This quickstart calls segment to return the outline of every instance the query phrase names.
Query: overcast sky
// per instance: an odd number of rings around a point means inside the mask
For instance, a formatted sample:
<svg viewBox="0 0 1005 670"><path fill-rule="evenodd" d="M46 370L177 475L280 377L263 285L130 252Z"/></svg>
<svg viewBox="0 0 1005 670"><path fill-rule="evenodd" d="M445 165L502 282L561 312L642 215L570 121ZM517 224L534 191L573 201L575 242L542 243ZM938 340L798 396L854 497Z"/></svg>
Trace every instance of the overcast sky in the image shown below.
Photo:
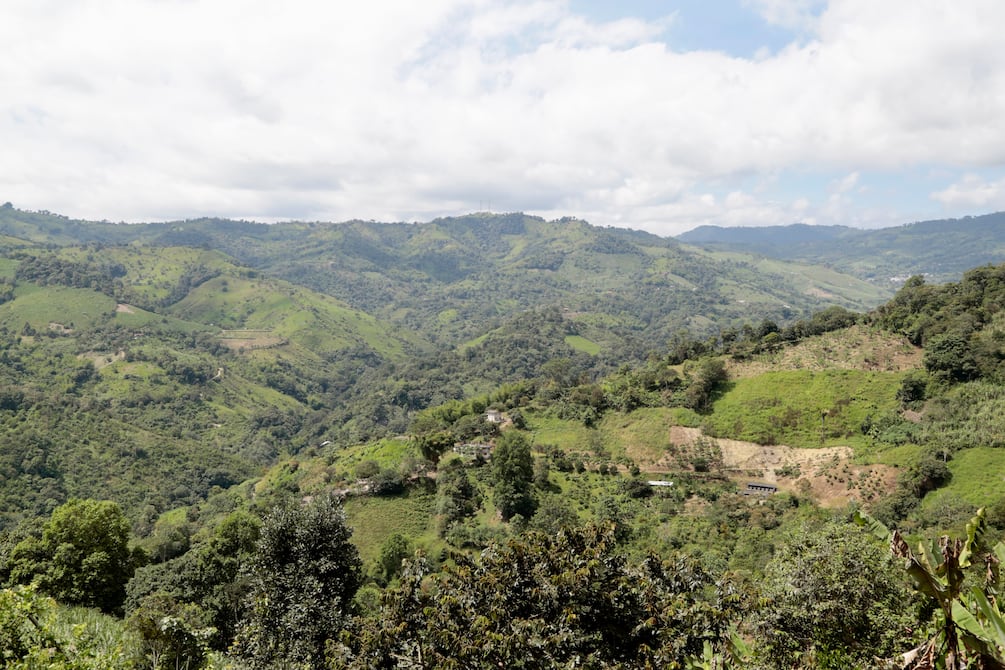
<svg viewBox="0 0 1005 670"><path fill-rule="evenodd" d="M838 224L871 227L1005 210L1005 3L1000 0L420 0L271 0L3 0L0 11L0 200L79 218L144 221L210 216L255 219L421 221L479 210L517 211L676 234L699 225Z"/></svg>

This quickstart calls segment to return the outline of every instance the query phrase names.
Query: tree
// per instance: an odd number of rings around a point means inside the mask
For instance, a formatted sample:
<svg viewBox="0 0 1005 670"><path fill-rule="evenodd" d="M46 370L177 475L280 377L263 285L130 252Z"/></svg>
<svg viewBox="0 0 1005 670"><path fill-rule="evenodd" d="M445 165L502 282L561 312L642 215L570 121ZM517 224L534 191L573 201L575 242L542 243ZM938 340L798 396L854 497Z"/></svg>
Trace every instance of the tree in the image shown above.
<svg viewBox="0 0 1005 670"><path fill-rule="evenodd" d="M439 532L442 537L453 524L467 517L473 516L481 506L482 497L478 488L472 481L460 460L454 460L440 470L437 475L437 512L439 516Z"/></svg>
<svg viewBox="0 0 1005 670"><path fill-rule="evenodd" d="M130 535L129 524L116 502L73 499L56 509L44 526L41 538L28 538L16 545L9 558L10 582L24 584L35 581L39 589L61 602L99 608L107 613L120 609L125 597L125 588L139 561L139 555L131 552L128 545Z"/></svg>
<svg viewBox="0 0 1005 670"><path fill-rule="evenodd" d="M389 582L400 572L402 561L411 555L411 546L407 538L399 533L394 533L382 544L379 559L380 578L385 583Z"/></svg>
<svg viewBox="0 0 1005 670"><path fill-rule="evenodd" d="M507 431L498 439L492 454L492 470L495 481L494 501L503 519L508 521L514 515L519 514L526 518L530 518L536 508L536 502L532 493L532 486L534 475L534 467L529 443L523 434L515 431Z"/></svg>
<svg viewBox="0 0 1005 670"><path fill-rule="evenodd" d="M438 462L443 453L452 447L456 441L454 435L449 431L439 431L432 433L417 435L414 439L414 444L421 454L425 458L434 464Z"/></svg>
<svg viewBox="0 0 1005 670"><path fill-rule="evenodd" d="M910 607L910 591L884 547L850 524L831 522L814 529L802 528L790 542L785 543L765 568L764 598L767 604L760 612L757 628L761 643L759 651L770 666L775 668L814 667L828 668L871 667L873 658L888 656L911 641L905 633L916 621Z"/></svg>
<svg viewBox="0 0 1005 670"><path fill-rule="evenodd" d="M926 370L937 380L953 382L967 381L979 377L981 372L970 339L966 333L956 331L934 337L926 343L923 359Z"/></svg>
<svg viewBox="0 0 1005 670"><path fill-rule="evenodd" d="M552 495L545 498L533 518L532 526L536 529L549 534L556 534L561 530L567 528L573 528L579 525L579 518L574 509L561 497Z"/></svg>
<svg viewBox="0 0 1005 670"><path fill-rule="evenodd" d="M179 557L138 569L127 585L126 611L130 616L145 605L149 611L148 599L152 596L171 599L179 605L195 603L209 615L209 624L195 628L203 629L210 625L218 632L210 641L219 649L226 649L232 642L249 588L247 575L242 574L242 568L249 564L258 542L261 521L243 510L232 513L217 526L213 536Z"/></svg>
<svg viewBox="0 0 1005 670"><path fill-rule="evenodd" d="M194 670L205 667L209 652L209 640L217 631L209 625L210 615L195 604L178 602L169 596L161 594L155 594L145 598L141 604L128 616L127 626L140 635L149 662L154 670L175 670L179 668Z"/></svg>
<svg viewBox="0 0 1005 670"><path fill-rule="evenodd" d="M741 600L728 582L717 582L694 560L676 555L666 562L651 554L635 564L617 551L613 527L605 525L548 534L532 531L501 546L491 545L475 559L462 555L439 574L431 574L423 557L408 563L397 586L386 591L380 610L364 622L343 648L335 667L362 668L570 668L690 668L689 659L729 650L729 624L739 613Z"/></svg>
<svg viewBox="0 0 1005 670"><path fill-rule="evenodd" d="M705 411L709 409L715 392L719 385L726 381L728 377L725 368L724 362L718 358L707 358L702 360L695 366L689 370L690 382L685 391L685 398L687 406L697 411Z"/></svg>
<svg viewBox="0 0 1005 670"><path fill-rule="evenodd" d="M350 540L351 535L340 500L328 493L303 504L292 502L275 508L263 522L257 550L251 561L251 612L238 637L238 647L254 668L271 668L286 665L310 668L323 668L326 641L337 637L350 618L352 598L362 583L361 562L357 550Z"/></svg>
<svg viewBox="0 0 1005 670"><path fill-rule="evenodd" d="M905 404L922 401L926 398L928 379L927 375L920 371L914 371L907 374L902 381L901 385L897 392L896 396L899 401Z"/></svg>

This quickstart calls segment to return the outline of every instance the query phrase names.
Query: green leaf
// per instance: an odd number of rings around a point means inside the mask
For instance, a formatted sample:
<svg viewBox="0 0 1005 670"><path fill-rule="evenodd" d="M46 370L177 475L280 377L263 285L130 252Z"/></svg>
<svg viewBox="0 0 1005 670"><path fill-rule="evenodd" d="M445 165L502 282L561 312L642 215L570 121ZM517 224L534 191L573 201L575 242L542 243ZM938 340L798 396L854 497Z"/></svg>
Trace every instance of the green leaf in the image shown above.
<svg viewBox="0 0 1005 670"><path fill-rule="evenodd" d="M992 641L988 637L985 629L971 612L959 601L953 601L952 608L953 621L961 631L961 637L968 648L985 656L997 657Z"/></svg>
<svg viewBox="0 0 1005 670"><path fill-rule="evenodd" d="M891 538L892 533L890 529L877 519L857 508L852 517L853 521L857 524L866 528L875 536L879 539L888 542Z"/></svg>
<svg viewBox="0 0 1005 670"><path fill-rule="evenodd" d="M999 563L1005 563L1005 543L1001 542L997 542L992 550Z"/></svg>
<svg viewBox="0 0 1005 670"><path fill-rule="evenodd" d="M944 566L944 557L936 541L932 539L931 543L919 542L919 555L915 558L925 569L933 575L936 575Z"/></svg>
<svg viewBox="0 0 1005 670"><path fill-rule="evenodd" d="M1005 621L997 607L989 601L984 593L980 588L972 587L971 592L974 600L980 612L984 617L993 636L990 640L999 648L1005 648Z"/></svg>
<svg viewBox="0 0 1005 670"><path fill-rule="evenodd" d="M966 526L967 540L960 553L959 560L959 567L964 568L969 566L974 547L982 534L986 526L985 517L985 508L981 507Z"/></svg>
<svg viewBox="0 0 1005 670"><path fill-rule="evenodd" d="M909 563L907 570L917 584L919 591L936 599L939 603L941 607L945 608L948 592L948 587L932 570L927 567L916 558L912 558Z"/></svg>

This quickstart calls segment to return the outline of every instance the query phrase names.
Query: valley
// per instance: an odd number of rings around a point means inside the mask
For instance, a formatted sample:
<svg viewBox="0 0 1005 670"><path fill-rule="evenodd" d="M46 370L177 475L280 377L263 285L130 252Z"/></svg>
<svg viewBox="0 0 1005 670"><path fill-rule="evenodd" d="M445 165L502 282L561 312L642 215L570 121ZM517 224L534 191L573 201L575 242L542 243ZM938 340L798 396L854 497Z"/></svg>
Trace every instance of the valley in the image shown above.
<svg viewBox="0 0 1005 670"><path fill-rule="evenodd" d="M261 663L257 644L287 644L318 625L320 639L308 667L368 667L372 658L391 668L414 650L479 665L511 652L470 644L471 616L502 646L537 644L522 626L549 626L553 649L595 655L598 667L679 667L704 657L736 667L773 668L818 652L830 628L788 629L763 602L786 603L790 553L836 543L909 599L910 582L866 532L848 521L863 512L912 539L965 534L978 523L983 552L1005 533L1004 391L1005 266L978 265L940 285L916 276L895 287L874 278L893 266L879 232L848 267L813 265L810 255L768 258L764 248L695 248L645 233L594 227L580 220L481 214L416 224L259 224L218 220L128 225L82 222L8 208L0 211L0 523L1 597L38 611L58 637L81 606L110 617L89 622L130 638L120 648L181 649L186 637L206 632L199 662L215 668ZM50 547L55 532L74 532L91 515L113 515L128 572L100 590L58 581L68 570ZM288 587L282 597L314 613L295 628L273 627L270 546L287 558L296 584L313 584L326 560L336 561L345 599L326 614ZM854 667L867 667L878 643L891 654L916 642L927 624L886 603L887 622L847 621L856 634L830 649ZM666 619L652 633L624 632L600 645L606 621L656 612ZM492 594L518 575L527 619L511 619ZM851 576L821 578L815 603ZM602 593L578 580L602 563ZM819 564L841 571L845 553L826 551ZM163 637L148 621L182 621L177 632ZM596 621L576 619L579 605L609 612ZM915 231L929 244L930 225L898 230L897 244ZM973 246L986 245L989 227L976 221ZM701 587L683 589L671 575L689 575ZM863 597L880 598L882 588L862 585ZM478 603L476 610L451 610L449 602ZM74 563L72 574L101 573ZM449 645L435 630L456 630ZM138 657L119 666L149 667Z"/></svg>

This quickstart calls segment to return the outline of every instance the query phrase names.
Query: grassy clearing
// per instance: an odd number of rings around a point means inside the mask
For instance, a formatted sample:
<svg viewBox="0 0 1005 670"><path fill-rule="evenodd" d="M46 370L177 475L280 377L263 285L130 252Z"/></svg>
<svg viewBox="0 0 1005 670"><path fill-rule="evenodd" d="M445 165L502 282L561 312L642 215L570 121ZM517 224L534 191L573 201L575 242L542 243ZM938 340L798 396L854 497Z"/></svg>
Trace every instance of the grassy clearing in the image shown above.
<svg viewBox="0 0 1005 670"><path fill-rule="evenodd" d="M943 495L951 500L967 502L976 507L989 505L1005 497L1005 449L983 448L977 447L958 452L948 465L953 477L949 483L924 499L923 507L928 508L938 504Z"/></svg>
<svg viewBox="0 0 1005 670"><path fill-rule="evenodd" d="M810 295L818 295L822 297L841 297L856 304L877 305L888 299L893 294L890 290L825 267L765 258L761 258L754 265L759 270L784 277Z"/></svg>
<svg viewBox="0 0 1005 670"><path fill-rule="evenodd" d="M185 333L192 333L210 331L214 329L205 325L168 316L164 316L132 306L119 306L114 317L114 323L123 326L133 328L147 326L153 326L160 330Z"/></svg>
<svg viewBox="0 0 1005 670"><path fill-rule="evenodd" d="M825 267L790 261L779 260L737 251L715 251L689 246L688 250L710 259L747 265L759 271L777 277L779 286L786 285L807 295L830 300L836 303L843 303L850 308L864 310L873 308L891 297L893 292L892 288L883 287ZM767 294L757 294L744 290L741 283L733 286L737 300L758 301L768 298Z"/></svg>
<svg viewBox="0 0 1005 670"><path fill-rule="evenodd" d="M366 346L387 358L403 357L406 344L418 344L418 337L398 332L369 315L352 309L335 299L277 280L251 279L233 276L221 277L204 282L171 308L172 314L181 318L230 330L269 330L275 338L288 339L291 343L316 354Z"/></svg>
<svg viewBox="0 0 1005 670"><path fill-rule="evenodd" d="M0 278L13 281L18 264L18 261L7 258L0 258ZM2 243L2 239L0 239L0 243Z"/></svg>
<svg viewBox="0 0 1005 670"><path fill-rule="evenodd" d="M577 335L565 336L565 342L574 349L592 355L598 355L602 349L600 345L585 338Z"/></svg>
<svg viewBox="0 0 1005 670"><path fill-rule="evenodd" d="M372 564L379 556L381 545L396 532L412 539L413 544L428 546L435 542L435 495L431 492L412 488L404 495L384 497L354 497L346 500L345 507L349 526L353 529L353 542L358 548L365 565Z"/></svg>
<svg viewBox="0 0 1005 670"><path fill-rule="evenodd" d="M168 298L180 283L185 275L194 271L198 274L208 271L217 271L237 274L240 270L223 254L215 251L184 247L159 247L155 249L136 245L123 246L109 246L101 251L101 261L121 264L126 270L125 281L139 303L151 305ZM78 261L87 261L92 255L92 250L82 247L60 249L59 255L65 258Z"/></svg>
<svg viewBox="0 0 1005 670"><path fill-rule="evenodd" d="M568 452L577 453L585 453L598 443L599 437L597 431L585 426L580 422L532 414L527 417L528 429L532 432L534 444L548 444L555 445Z"/></svg>
<svg viewBox="0 0 1005 670"><path fill-rule="evenodd" d="M41 287L31 284L21 284L16 288L14 299L0 306L0 325L9 329L20 329L26 322L39 332L50 330L50 324L59 324L68 328L93 327L107 321L116 310L116 302L111 298L89 289L79 289L56 286Z"/></svg>
<svg viewBox="0 0 1005 670"><path fill-rule="evenodd" d="M863 450L861 456L870 463L889 465L895 467L904 467L917 461L924 449L923 447L913 444L898 445L900 446L891 447L876 451L870 450Z"/></svg>
<svg viewBox="0 0 1005 670"><path fill-rule="evenodd" d="M341 467L347 468L350 472L354 470L355 466L364 461L373 460L382 468L390 468L395 469L408 457L420 457L418 452L409 439L389 438L375 442L352 447L338 453L338 461Z"/></svg>
<svg viewBox="0 0 1005 670"><path fill-rule="evenodd" d="M868 447L869 441L861 432L861 425L868 416L876 416L896 410L898 406L895 395L903 376L899 373L842 370L817 372L803 370L771 372L731 382L730 387L714 404L714 411L704 419L703 426L707 434L765 444L784 444L797 447L832 446L848 445L858 450Z"/></svg>
<svg viewBox="0 0 1005 670"><path fill-rule="evenodd" d="M627 414L608 413L599 426L604 436L604 445L610 445L609 449L614 457L626 456L641 465L657 461L665 455L670 444L669 437L669 428L677 423L673 419L676 413L668 408L642 408Z"/></svg>
<svg viewBox="0 0 1005 670"><path fill-rule="evenodd" d="M459 313L457 309L451 308L440 311L437 315L436 318L438 324L443 325L449 324L454 322L459 318Z"/></svg>

